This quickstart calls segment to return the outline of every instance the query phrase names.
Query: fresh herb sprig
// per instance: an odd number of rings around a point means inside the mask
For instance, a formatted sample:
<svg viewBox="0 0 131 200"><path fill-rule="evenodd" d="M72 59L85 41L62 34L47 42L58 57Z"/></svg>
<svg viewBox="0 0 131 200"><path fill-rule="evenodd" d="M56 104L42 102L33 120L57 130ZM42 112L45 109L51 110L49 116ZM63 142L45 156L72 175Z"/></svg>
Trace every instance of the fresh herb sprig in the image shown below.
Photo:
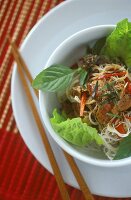
<svg viewBox="0 0 131 200"><path fill-rule="evenodd" d="M105 99L101 102L100 103L101 107L102 106L106 104L114 102L112 103L116 104L117 103L116 98L114 96L110 96L112 97L109 97Z"/></svg>
<svg viewBox="0 0 131 200"><path fill-rule="evenodd" d="M32 84L32 85L35 89L39 89L45 92L56 92L64 89L69 86L72 80L75 75L75 74L79 73L80 69L75 69L75 70L65 66L61 65L53 65L44 70L40 73L37 75Z"/></svg>
<svg viewBox="0 0 131 200"><path fill-rule="evenodd" d="M83 86L85 85L86 80L88 73L85 69L82 69L80 73L80 85Z"/></svg>
<svg viewBox="0 0 131 200"><path fill-rule="evenodd" d="M116 81L112 81L112 82L107 83L100 89L103 91L107 90L109 87L113 87L115 85Z"/></svg>
<svg viewBox="0 0 131 200"><path fill-rule="evenodd" d="M98 80L96 83L92 94L92 98L95 98L96 94L98 90Z"/></svg>
<svg viewBox="0 0 131 200"><path fill-rule="evenodd" d="M107 115L113 118L116 118L121 119L123 117L117 114L114 114L110 112L108 112Z"/></svg>
<svg viewBox="0 0 131 200"><path fill-rule="evenodd" d="M112 102L115 104L116 104L119 99L119 96L117 90L116 91L115 87L113 87L115 83L115 81L114 81L110 83L106 83L101 90L105 92L102 94L101 93L101 97L108 97L102 101L101 104L101 105Z"/></svg>
<svg viewBox="0 0 131 200"><path fill-rule="evenodd" d="M90 66L89 68L85 70L85 69L81 67L80 76L80 84L81 86L85 86L86 88L86 84L89 79L90 75L92 71L92 69Z"/></svg>

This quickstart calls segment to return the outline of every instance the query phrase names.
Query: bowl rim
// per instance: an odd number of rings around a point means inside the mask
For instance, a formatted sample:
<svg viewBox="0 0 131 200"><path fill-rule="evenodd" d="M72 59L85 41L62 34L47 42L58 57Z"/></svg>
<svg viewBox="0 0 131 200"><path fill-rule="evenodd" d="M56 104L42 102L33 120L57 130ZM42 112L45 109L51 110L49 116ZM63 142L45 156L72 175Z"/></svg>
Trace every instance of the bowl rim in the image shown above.
<svg viewBox="0 0 131 200"><path fill-rule="evenodd" d="M87 155L82 154L77 150L72 147L68 142L63 139L55 132L50 123L49 117L44 106L43 100L44 98L44 92L43 92L39 90L39 101L40 111L42 116L43 122L49 133L56 143L65 151L75 158L86 163L97 166L104 167L119 167L131 164L131 157L126 158L118 160L102 160L95 158L90 157ZM98 26L94 26L87 28L83 29L73 34L64 40L53 52L47 61L44 69L47 68L49 63L52 58L61 47L71 40L76 37L80 34L86 32L91 31L95 29L108 28L114 28L117 26L115 25L96 25ZM48 123L45 123L46 119Z"/></svg>

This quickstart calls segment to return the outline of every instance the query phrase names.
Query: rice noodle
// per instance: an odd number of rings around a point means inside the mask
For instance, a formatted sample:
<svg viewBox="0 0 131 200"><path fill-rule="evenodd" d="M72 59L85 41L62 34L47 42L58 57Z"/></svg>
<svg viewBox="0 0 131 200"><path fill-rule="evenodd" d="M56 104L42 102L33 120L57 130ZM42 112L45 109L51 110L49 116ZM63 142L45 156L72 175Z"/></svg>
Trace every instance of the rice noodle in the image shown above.
<svg viewBox="0 0 131 200"><path fill-rule="evenodd" d="M119 122L118 126L120 124L124 124L126 126L127 132L124 134L122 134L118 131L116 129L112 124L110 121L109 124L108 122L107 127L106 127L102 130L100 134L103 139L104 143L104 151L106 155L107 155L109 159L113 159L116 154L118 148L117 145L119 141L121 141L122 138L127 137L130 133L131 135L131 124L130 120L125 117L123 122ZM130 111L125 114L129 116L130 116L131 112Z"/></svg>
<svg viewBox="0 0 131 200"><path fill-rule="evenodd" d="M93 120L92 115L93 112L91 110L89 113L89 119L91 123L91 124L96 125L98 125L98 122Z"/></svg>
<svg viewBox="0 0 131 200"><path fill-rule="evenodd" d="M126 128L126 130L127 130L125 134L120 133L112 124L112 121L108 123L106 127L105 127L101 130L100 134L104 142L104 146L103 149L105 153L109 159L113 159L116 154L118 147L119 141L123 138L128 136L131 132L131 124L129 120L125 118L125 120L121 122ZM101 76L108 72L109 73L114 72L114 70L126 71L124 70L126 69L122 66L118 65L106 65L103 69L102 65L101 67L95 67L95 69L99 70L99 73L93 73L92 76L91 81L93 81L97 79ZM128 71L124 76L120 77L116 76L112 76L110 79L110 82L116 82L115 88L118 90L122 90L122 88L126 88L127 84L126 82L125 84L125 78L128 77ZM95 125L99 123L93 121L92 116L93 111L90 111L89 114L89 119L91 123L91 124ZM117 125L119 125L118 123Z"/></svg>
<svg viewBox="0 0 131 200"><path fill-rule="evenodd" d="M129 119L125 116L131 117L131 111L120 112L120 119L115 119L113 116L111 119L107 124L100 124L99 121L96 116L97 114L98 109L100 106L100 102L99 102L91 96L89 88L82 88L80 85L80 79L79 81L80 76L78 75L73 78L72 82L65 92L66 98L72 103L76 102L76 103L80 104L81 102L81 92L85 91L90 94L89 95L86 101L85 108L86 109L84 112L85 116L92 125L97 127L99 130L100 137L102 138L104 143L103 148L103 150L109 159L113 159L118 149L119 143L122 139L123 138L127 137L131 132L131 123ZM113 87L115 91L119 91L119 99L123 96L125 88L126 88L128 84L125 80L128 76L129 80L131 80L130 76L128 72L125 68L126 67L116 64L107 64L103 65L95 65L93 66L93 70L90 77L89 82L93 88L93 90L95 86L97 81L98 81L98 92L101 92L102 87L104 87L106 83L110 84L111 83L116 83L111 87ZM106 78L102 80L99 80L99 77L104 77L104 75L106 75L114 73L115 72L116 72L115 76L111 75L108 81L106 81ZM125 134L122 133L117 130L117 127L121 124L124 126L126 131ZM120 72L125 72L123 76L116 75ZM102 92L108 94L109 92L107 91ZM113 123L114 118L115 122Z"/></svg>

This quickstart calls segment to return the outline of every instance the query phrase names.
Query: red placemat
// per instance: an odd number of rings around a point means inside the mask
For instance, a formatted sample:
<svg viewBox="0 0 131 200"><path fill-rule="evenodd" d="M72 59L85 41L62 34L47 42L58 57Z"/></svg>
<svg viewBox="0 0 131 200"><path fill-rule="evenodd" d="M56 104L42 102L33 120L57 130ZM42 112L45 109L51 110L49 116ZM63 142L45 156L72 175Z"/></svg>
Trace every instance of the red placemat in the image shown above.
<svg viewBox="0 0 131 200"><path fill-rule="evenodd" d="M7 39L7 35L10 34L13 39L17 42L17 45L20 45L23 40L26 36L29 31L38 20L47 12L52 8L58 4L62 2L62 0L1 0L0 3L0 200L61 200L59 192L55 179L46 169L42 167L30 152L24 143L18 131L14 118L12 111L10 93L10 83L12 71L13 58L11 54L9 45ZM81 192L67 185L68 190L70 194L71 200L84 200ZM94 196L96 200L111 200L111 198L98 197Z"/></svg>

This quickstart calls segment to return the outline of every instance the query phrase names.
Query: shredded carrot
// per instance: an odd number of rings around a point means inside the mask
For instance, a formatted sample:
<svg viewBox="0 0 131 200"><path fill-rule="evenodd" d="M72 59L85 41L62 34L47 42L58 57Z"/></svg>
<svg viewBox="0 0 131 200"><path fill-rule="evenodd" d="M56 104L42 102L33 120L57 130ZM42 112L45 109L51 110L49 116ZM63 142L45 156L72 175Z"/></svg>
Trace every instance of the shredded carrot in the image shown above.
<svg viewBox="0 0 131 200"><path fill-rule="evenodd" d="M87 96L86 92L83 92L82 95L80 105L80 115L82 118L84 111L85 107L87 98Z"/></svg>

